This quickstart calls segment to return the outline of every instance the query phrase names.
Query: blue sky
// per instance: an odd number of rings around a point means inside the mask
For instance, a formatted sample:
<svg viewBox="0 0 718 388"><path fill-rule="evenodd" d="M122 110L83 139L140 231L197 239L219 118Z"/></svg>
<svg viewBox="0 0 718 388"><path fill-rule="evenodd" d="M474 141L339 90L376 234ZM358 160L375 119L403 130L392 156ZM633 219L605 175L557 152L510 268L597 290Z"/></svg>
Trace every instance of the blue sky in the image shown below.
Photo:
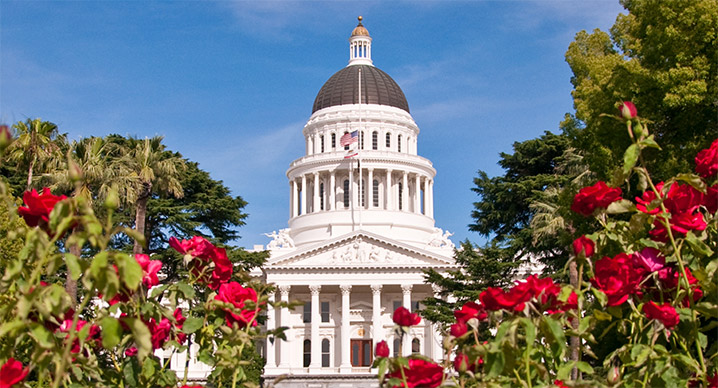
<svg viewBox="0 0 718 388"><path fill-rule="evenodd" d="M304 155L303 126L310 115L313 101L324 82L348 62L348 38L360 14L373 39L372 54L375 65L390 74L404 90L413 116L420 129L419 154L430 159L438 171L435 183L435 216L437 225L454 233L453 241L485 242L478 234L467 231L476 195L470 190L479 169L497 176L499 152L510 152L512 143L539 136L545 130L555 131L566 113L572 112L570 72L563 55L578 30L609 29L622 9L617 0L487 1L340 1L330 2L308 1L0 1L0 122L9 123L37 117L53 122L72 139L116 133L141 137L163 135L169 148L194 161L249 202L247 225L240 229L239 247L269 242L263 233L287 227L289 190L285 172L291 161Z"/></svg>

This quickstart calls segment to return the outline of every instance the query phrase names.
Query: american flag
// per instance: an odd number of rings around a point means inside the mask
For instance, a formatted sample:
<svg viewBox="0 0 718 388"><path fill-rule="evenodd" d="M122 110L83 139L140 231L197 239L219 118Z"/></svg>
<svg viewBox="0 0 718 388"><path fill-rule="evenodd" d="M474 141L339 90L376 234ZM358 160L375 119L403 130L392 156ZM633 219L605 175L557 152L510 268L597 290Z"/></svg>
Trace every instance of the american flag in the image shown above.
<svg viewBox="0 0 718 388"><path fill-rule="evenodd" d="M358 141L358 131L354 131L350 133L345 133L340 139L340 145L342 146L346 146Z"/></svg>

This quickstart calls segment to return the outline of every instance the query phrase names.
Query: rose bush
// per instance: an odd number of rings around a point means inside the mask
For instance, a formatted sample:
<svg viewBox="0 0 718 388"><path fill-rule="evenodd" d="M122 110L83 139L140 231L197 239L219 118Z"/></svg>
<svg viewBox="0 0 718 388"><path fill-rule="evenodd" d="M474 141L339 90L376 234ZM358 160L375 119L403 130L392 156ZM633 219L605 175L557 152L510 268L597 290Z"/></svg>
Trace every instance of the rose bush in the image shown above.
<svg viewBox="0 0 718 388"><path fill-rule="evenodd" d="M624 121L632 144L626 151L623 165L610 183L600 181L576 191L570 209L584 220L589 216L596 228L592 233L575 235L571 248L574 254L567 266L576 266L576 278L573 286L560 284L550 278L533 275L506 289L490 287L480 293L477 301L468 302L454 312L455 321L448 325L444 347L446 358L435 362L443 367L443 384L447 386L528 387L718 387L718 213L718 139L695 157L695 173L684 173L663 182L653 182L649 171L643 165L641 153L648 148L660 149L631 102L623 102L618 119ZM415 375L413 364L434 362L416 354L409 357L381 358L375 362L382 387L412 386L423 374ZM635 201L623 199L623 186L628 194L636 192ZM437 378L418 383L422 386L435 386ZM406 330L397 330L397 335L402 337Z"/></svg>
<svg viewBox="0 0 718 388"><path fill-rule="evenodd" d="M0 287L0 387L23 386L54 387L168 387L187 386L187 373L178 375L170 368L166 352L185 352L191 343L199 345L199 351L193 357L213 368L207 379L211 386L253 386L248 379L246 358L254 351L254 342L272 336L284 339L282 327L267 333L262 330L263 312L269 303L267 294L272 288L252 280L244 270L235 270L224 249L199 236L188 240L170 239L170 245L184 255L185 268L176 276L180 281L163 284L162 262L143 254L133 255L111 249L111 240L120 237L141 238L135 231L115 225L113 215L118 203L111 195L104 205L102 220L98 219L87 198L55 195L47 188L23 194L24 205L18 207L0 180L0 199L9 209L18 208L9 217L26 221L14 234L24 237L24 247L11 262L3 263L5 268ZM73 301L63 286L64 273L78 285L77 300ZM65 249L71 246L79 247L80 256L73 255ZM271 302L274 306L281 307L287 303Z"/></svg>

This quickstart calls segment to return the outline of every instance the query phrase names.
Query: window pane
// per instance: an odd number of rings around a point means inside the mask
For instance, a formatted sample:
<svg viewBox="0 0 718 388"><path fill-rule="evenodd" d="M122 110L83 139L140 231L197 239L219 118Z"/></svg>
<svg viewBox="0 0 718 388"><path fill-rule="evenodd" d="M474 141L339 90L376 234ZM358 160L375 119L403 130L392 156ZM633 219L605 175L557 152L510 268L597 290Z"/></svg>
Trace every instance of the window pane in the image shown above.
<svg viewBox="0 0 718 388"><path fill-rule="evenodd" d="M391 137L390 133L386 133L386 147L387 149L390 148L391 144Z"/></svg>
<svg viewBox="0 0 718 388"><path fill-rule="evenodd" d="M393 357L398 357L400 353L400 343L401 345L400 339L396 338L395 338L393 342Z"/></svg>
<svg viewBox="0 0 718 388"><path fill-rule="evenodd" d="M303 352L303 365L304 367L308 367L310 365L311 361L311 341L309 340L304 340L303 347L304 347Z"/></svg>
<svg viewBox="0 0 718 388"><path fill-rule="evenodd" d="M353 342L355 343L352 343L352 365L355 366L360 366L359 359L359 349L360 351L359 345L357 342Z"/></svg>
<svg viewBox="0 0 718 388"><path fill-rule="evenodd" d="M328 339L323 339L322 342L322 352L325 353L329 353L330 349L330 343Z"/></svg>
<svg viewBox="0 0 718 388"><path fill-rule="evenodd" d="M332 133L331 136L331 145L332 149L335 149L336 147L336 134Z"/></svg>
<svg viewBox="0 0 718 388"><path fill-rule="evenodd" d="M378 134L376 131L372 133L372 148L373 150L377 150L378 148Z"/></svg>
<svg viewBox="0 0 718 388"><path fill-rule="evenodd" d="M363 346L363 361L362 366L370 366L371 364L371 343L368 341L364 341Z"/></svg>
<svg viewBox="0 0 718 388"><path fill-rule="evenodd" d="M321 321L324 322L329 322L330 314L330 307L329 302L321 302Z"/></svg>
<svg viewBox="0 0 718 388"><path fill-rule="evenodd" d="M394 300L396 301L393 301L393 309L394 311L400 307L402 306L402 301L398 300Z"/></svg>
<svg viewBox="0 0 718 388"><path fill-rule="evenodd" d="M343 196L344 207L347 208L349 207L349 181L347 180L345 180L343 184L344 191Z"/></svg>
<svg viewBox="0 0 718 388"><path fill-rule="evenodd" d="M401 142L402 138L401 135L398 135L397 142L397 152L401 152Z"/></svg>
<svg viewBox="0 0 718 388"><path fill-rule="evenodd" d="M322 367L329 367L330 365L330 354L326 353L328 354L322 354Z"/></svg>
<svg viewBox="0 0 718 388"><path fill-rule="evenodd" d="M420 351L420 341L418 338L414 338L412 341L412 353L419 353Z"/></svg>
<svg viewBox="0 0 718 388"><path fill-rule="evenodd" d="M304 303L303 310L303 323L307 323L311 322L311 301Z"/></svg>
<svg viewBox="0 0 718 388"><path fill-rule="evenodd" d="M373 200L372 198L374 208L375 207L379 207L379 184L378 180L373 180L373 191L372 189Z"/></svg>

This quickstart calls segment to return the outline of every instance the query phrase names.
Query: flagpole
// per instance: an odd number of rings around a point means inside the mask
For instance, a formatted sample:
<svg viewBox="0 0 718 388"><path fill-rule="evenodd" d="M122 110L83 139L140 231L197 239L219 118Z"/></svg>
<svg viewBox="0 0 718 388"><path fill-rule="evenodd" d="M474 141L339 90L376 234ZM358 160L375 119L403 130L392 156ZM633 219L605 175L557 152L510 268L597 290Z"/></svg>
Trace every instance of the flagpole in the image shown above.
<svg viewBox="0 0 718 388"><path fill-rule="evenodd" d="M359 137L358 154L359 182L360 193L359 200L359 229L361 230L363 225L362 222L362 212L366 198L364 192L365 188L362 180L363 176L361 166L361 154L363 143L362 116L362 110L361 87L361 77L362 71L361 66L358 71L358 79L359 111Z"/></svg>

